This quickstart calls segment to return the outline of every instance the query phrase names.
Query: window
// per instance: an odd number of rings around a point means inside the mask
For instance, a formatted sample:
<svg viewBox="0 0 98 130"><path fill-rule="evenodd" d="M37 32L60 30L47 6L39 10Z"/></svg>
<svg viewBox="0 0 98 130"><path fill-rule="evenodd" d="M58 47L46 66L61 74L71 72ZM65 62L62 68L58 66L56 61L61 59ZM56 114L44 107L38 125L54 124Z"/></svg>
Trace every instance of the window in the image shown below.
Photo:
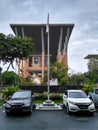
<svg viewBox="0 0 98 130"><path fill-rule="evenodd" d="M30 56L29 59L29 66L32 67L32 56Z"/></svg>
<svg viewBox="0 0 98 130"><path fill-rule="evenodd" d="M38 62L38 57L34 57L34 64L38 64L39 60Z"/></svg>
<svg viewBox="0 0 98 130"><path fill-rule="evenodd" d="M36 56L34 57L33 58L33 66L37 66L41 63L39 63L40 61L40 57Z"/></svg>

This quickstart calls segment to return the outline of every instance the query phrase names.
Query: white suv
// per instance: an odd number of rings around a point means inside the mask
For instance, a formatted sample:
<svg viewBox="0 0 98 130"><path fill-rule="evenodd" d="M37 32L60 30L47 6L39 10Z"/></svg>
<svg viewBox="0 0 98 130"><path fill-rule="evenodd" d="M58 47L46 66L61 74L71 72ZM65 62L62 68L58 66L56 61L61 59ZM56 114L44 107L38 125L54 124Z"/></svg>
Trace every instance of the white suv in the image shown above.
<svg viewBox="0 0 98 130"><path fill-rule="evenodd" d="M70 114L72 112L85 111L86 113L86 111L91 113L92 115L95 111L95 107L93 101L89 99L85 93L81 90L66 90L64 94L63 95L63 104L66 108L67 114Z"/></svg>

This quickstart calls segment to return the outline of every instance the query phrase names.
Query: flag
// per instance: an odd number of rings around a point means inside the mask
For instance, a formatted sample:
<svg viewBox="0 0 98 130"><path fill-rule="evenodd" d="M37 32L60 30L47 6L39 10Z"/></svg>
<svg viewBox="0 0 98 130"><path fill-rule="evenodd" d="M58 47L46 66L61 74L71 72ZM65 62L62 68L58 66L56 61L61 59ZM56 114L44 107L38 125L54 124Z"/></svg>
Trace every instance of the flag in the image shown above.
<svg viewBox="0 0 98 130"><path fill-rule="evenodd" d="M47 20L46 29L46 33L50 32L49 31L49 14L48 12Z"/></svg>

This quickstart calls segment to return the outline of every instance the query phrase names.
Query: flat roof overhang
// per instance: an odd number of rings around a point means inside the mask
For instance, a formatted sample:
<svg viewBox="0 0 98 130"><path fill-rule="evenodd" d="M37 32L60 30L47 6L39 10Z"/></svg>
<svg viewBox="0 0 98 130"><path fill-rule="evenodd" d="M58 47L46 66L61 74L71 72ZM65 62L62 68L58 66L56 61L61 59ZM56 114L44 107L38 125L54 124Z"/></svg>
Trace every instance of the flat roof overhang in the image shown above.
<svg viewBox="0 0 98 130"><path fill-rule="evenodd" d="M45 53L47 56L47 37L46 28L46 24L10 24L11 27L13 31L16 36L19 35L17 36L23 37L23 31L21 30L24 30L24 34L25 36L33 38L35 46L35 48L32 54L42 54L42 42L41 29L43 28L44 41ZM74 25L75 24L49 24L49 29L50 45L50 55L52 55L50 59L52 63L53 62L57 60L58 46L60 36L61 28L63 29L62 45L62 49L61 47L62 51L64 47L65 38L67 34L67 30L69 27L69 39L72 32ZM17 30L17 35L16 32L16 28Z"/></svg>
<svg viewBox="0 0 98 130"><path fill-rule="evenodd" d="M89 59L96 58L94 59L98 58L98 54L91 54L87 55L84 59Z"/></svg>

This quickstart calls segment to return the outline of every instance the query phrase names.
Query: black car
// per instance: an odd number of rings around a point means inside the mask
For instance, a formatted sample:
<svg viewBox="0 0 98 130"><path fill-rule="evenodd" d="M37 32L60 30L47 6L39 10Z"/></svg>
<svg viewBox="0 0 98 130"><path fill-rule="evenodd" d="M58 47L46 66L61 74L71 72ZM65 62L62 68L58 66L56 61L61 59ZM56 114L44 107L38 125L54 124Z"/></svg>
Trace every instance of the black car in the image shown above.
<svg viewBox="0 0 98 130"><path fill-rule="evenodd" d="M9 114L20 112L18 113L25 112L26 112L30 114L32 113L33 103L32 98L33 96L31 91L27 90L20 90L22 91L18 91L13 94L10 99L6 102L5 107L5 111L7 115L11 115Z"/></svg>

